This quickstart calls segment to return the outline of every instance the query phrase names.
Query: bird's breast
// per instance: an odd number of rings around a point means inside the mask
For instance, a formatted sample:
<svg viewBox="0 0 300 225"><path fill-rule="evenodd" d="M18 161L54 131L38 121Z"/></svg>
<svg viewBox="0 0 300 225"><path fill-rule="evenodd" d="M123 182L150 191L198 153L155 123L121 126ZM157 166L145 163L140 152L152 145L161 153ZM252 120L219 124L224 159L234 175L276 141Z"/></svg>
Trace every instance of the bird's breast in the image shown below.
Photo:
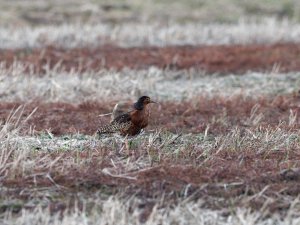
<svg viewBox="0 0 300 225"><path fill-rule="evenodd" d="M142 129L143 128L144 128L148 125L149 111L146 107L145 109L141 110L136 110L136 111L132 113L131 118L133 124L138 127Z"/></svg>

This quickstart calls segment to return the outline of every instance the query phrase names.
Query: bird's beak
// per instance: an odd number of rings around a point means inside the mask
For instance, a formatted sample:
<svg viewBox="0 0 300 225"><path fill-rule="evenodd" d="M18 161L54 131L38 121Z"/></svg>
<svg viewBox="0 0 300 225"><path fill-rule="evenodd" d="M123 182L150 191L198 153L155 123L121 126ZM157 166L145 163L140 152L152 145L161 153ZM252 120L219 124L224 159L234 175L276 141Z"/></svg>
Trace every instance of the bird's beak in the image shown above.
<svg viewBox="0 0 300 225"><path fill-rule="evenodd" d="M150 100L149 104L150 103L154 103L157 104L157 102Z"/></svg>

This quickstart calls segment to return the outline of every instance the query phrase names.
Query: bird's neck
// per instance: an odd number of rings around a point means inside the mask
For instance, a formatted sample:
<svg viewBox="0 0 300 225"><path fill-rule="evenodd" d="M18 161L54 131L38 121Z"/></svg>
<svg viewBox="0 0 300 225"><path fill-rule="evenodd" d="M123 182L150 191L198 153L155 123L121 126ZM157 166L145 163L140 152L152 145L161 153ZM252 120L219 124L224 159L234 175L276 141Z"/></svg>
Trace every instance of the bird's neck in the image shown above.
<svg viewBox="0 0 300 225"><path fill-rule="evenodd" d="M144 110L146 106L142 103L138 102L137 102L135 103L134 103L133 107L135 108L133 109L140 110L138 111Z"/></svg>

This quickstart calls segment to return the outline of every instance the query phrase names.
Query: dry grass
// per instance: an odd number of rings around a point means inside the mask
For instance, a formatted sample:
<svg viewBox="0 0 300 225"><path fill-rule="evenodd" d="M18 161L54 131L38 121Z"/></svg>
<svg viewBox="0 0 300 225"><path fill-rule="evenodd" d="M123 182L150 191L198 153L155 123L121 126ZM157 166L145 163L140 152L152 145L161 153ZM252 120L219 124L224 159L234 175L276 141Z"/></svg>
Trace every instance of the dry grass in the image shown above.
<svg viewBox="0 0 300 225"><path fill-rule="evenodd" d="M201 201L196 203L189 203L183 202L175 207L164 209L155 206L148 219L144 224L146 225L155 224L160 224L164 225L171 224L196 224L235 225L245 224L270 225L276 224L281 225L288 224L295 225L299 223L299 219L294 213L299 201L295 199L293 207L290 208L288 217L282 219L276 214L266 219L261 213L255 212L245 209L232 209L232 215L228 217L223 211L214 211L201 208ZM91 225L98 224L102 225L118 224L122 225L131 224L136 225L141 223L140 213L143 210L138 207L132 209L134 200L128 201L123 201L117 198L110 198L107 200L102 202L102 206L99 210L94 210L90 213L82 213L78 208L67 213L63 213L62 220L60 215L52 215L49 211L38 208L33 211L22 210L22 216L13 219L9 215L3 220L4 224L18 224L23 225L28 224L65 225L74 224Z"/></svg>
<svg viewBox="0 0 300 225"><path fill-rule="evenodd" d="M76 73L65 73L53 70L41 77L34 74L23 75L24 67L16 64L10 70L3 70L2 85L8 88L1 99L15 101L19 97L23 102L1 103L2 129L0 133L0 221L5 224L102 224L155 224L159 223L164 224L247 224L251 222L255 224L297 224L299 213L299 149L298 96L296 92L298 79L297 74L266 74L251 73L241 76L207 76L194 71L163 71L155 69L140 71L125 70L121 72L102 71L80 75ZM153 109L152 116L156 117L150 129L155 129L130 141L130 146L128 150L119 138L103 136L100 140L82 133L93 133L97 127L97 115L111 111L114 102L107 102L107 96L112 96L99 89L99 83L104 87L122 87L124 92L132 85L133 79L157 93L162 105ZM183 94L177 86L179 81L188 83L195 88L203 88L208 94L196 97L194 92L188 99L194 101L166 101L170 99L177 100L182 99ZM5 121L9 112L20 104L34 99L41 99L27 104L25 108L20 108ZM115 91L116 100L132 98L133 94L121 97L121 93ZM105 102L86 101L92 94ZM45 103L45 101L65 101L80 104L52 103ZM291 93L293 90L295 95L287 94L273 97L280 93ZM168 83L169 91L162 92ZM225 96L218 95L220 88ZM31 116L31 112L37 107L37 111ZM243 95L234 94L244 90ZM117 86L121 80L124 86Z"/></svg>
<svg viewBox="0 0 300 225"><path fill-rule="evenodd" d="M36 224L63 224L71 220L75 224L93 224L101 217L101 223L114 224L139 224L143 221L149 224L161 222L167 224L174 222L181 224L190 224L199 221L204 224L214 221L218 223L239 224L243 221L267 224L277 221L282 223L288 221L297 222L299 207L297 197L299 190L299 131L292 128L298 123L292 116L288 125L282 123L274 127L262 127L254 109L248 121L258 125L247 129L237 128L216 135L210 134L209 129L200 134L176 134L160 131L150 134L145 134L130 141L130 149L125 148L119 138L103 137L99 140L94 137L79 134L59 137L54 137L50 132L38 135L20 136L20 126L15 126L22 123L19 116L23 108L19 108L10 118L0 131L1 145L0 161L1 193L0 206L3 224L14 223L25 224L32 220Z"/></svg>
<svg viewBox="0 0 300 225"><path fill-rule="evenodd" d="M299 4L291 1L270 1L266 4L257 0L237 4L231 0L195 2L163 1L158 2L129 0L124 3L109 4L100 0L85 2L79 0L63 1L21 1L5 2L0 0L2 11L0 24L14 23L14 29L11 25L0 27L0 48L7 49L1 52L12 59L10 66L0 63L0 223L5 225L16 224L174 224L249 224L268 225L299 224L300 204L299 198L300 184L299 80L299 72L284 74L279 73L286 64L278 64L278 58L282 57L287 65L296 66L298 58L290 58L289 52L297 54L294 48L284 54L272 47L271 62L265 73L228 74L223 76L195 70L169 70L180 68L179 58L167 52L164 57L171 60L163 70L152 67L141 67L149 69L133 70L124 68L128 54L124 48L123 60L117 59L120 71L108 70L95 70L91 61L85 62L75 54L76 48L83 52L84 59L95 58L96 66L104 66L106 62L81 46L91 48L108 44L126 47L134 46L205 45L293 42L300 42L300 29L298 24L282 18L298 19ZM107 122L108 118L98 118L98 114L109 113L117 101L132 101L144 93L161 102L151 110L151 122L146 132L125 144L123 139L113 136L92 136L99 124ZM265 64L258 53L241 59L239 68L254 70L248 62ZM209 59L213 66L219 67L220 48L231 48L219 46ZM39 52L29 59L30 65L25 65L15 60ZM254 20L241 20L241 16L255 16ZM212 21L235 22L230 24L206 23ZM226 62L237 61L225 54ZM54 46L42 50L36 49L50 45ZM275 16L270 19L260 19L265 16ZM62 52L56 51L56 47L63 47ZM245 45L237 48L247 55L243 50ZM53 49L48 57L46 49ZM71 55L61 54L67 50ZM219 13L221 7L225 13ZM222 67L229 69L226 63ZM174 48L175 54L179 48Z"/></svg>
<svg viewBox="0 0 300 225"><path fill-rule="evenodd" d="M90 72L79 72L75 71L65 72L60 68L46 69L46 73L42 76L30 72L26 72L26 66L20 63L16 63L6 70L4 64L1 65L0 72L0 100L4 102L13 102L18 101L25 102L29 101L58 102L72 103L79 104L85 101L105 101L109 100L114 101L134 100L141 95L146 94L154 98L159 101L174 100L179 101L191 99L199 95L210 97L220 95L226 97L230 97L238 95L242 95L246 97L251 96L258 98L261 96L273 96L292 93L299 91L300 81L298 72L285 74L277 73L276 68L272 71L264 73L258 73L250 72L243 75L229 75L225 76L206 74L203 72L191 69L178 71L162 70L152 67L146 70L132 70L124 69L118 72L107 70L102 70Z"/></svg>
<svg viewBox="0 0 300 225"><path fill-rule="evenodd" d="M300 42L300 28L299 24L287 20L279 21L273 18L268 18L259 22L255 21L240 20L237 24L203 24L196 22L181 25L177 23L128 23L120 25L113 25L105 23L89 24L74 24L50 25L33 28L29 26L22 27L18 30L13 27L0 27L0 48L8 49L23 48L39 48L51 45L64 48L85 47L94 47L109 44L125 47L142 46L190 45L211 45L252 44L256 43L265 44L284 42Z"/></svg>
<svg viewBox="0 0 300 225"><path fill-rule="evenodd" d="M88 22L97 23L100 21L115 24L122 24L132 22L138 22L142 21L147 22L158 21L164 23L172 21L179 23L195 22L200 21L204 23L210 23L214 22L223 23L232 23L236 22L241 18L254 18L258 20L265 17L275 17L279 19L286 18L299 21L299 11L300 7L299 2L291 0L274 0L264 1L254 0L250 2L245 1L223 0L206 1L204 0L173 1L167 0L142 1L134 0L113 0L108 2L105 0L72 0L60 1L54 0L50 1L40 0L19 0L9 1L1 0L0 5L3 10L0 19L0 25L14 24L19 26L24 25L41 25L82 22ZM221 8L224 13L219 13Z"/></svg>

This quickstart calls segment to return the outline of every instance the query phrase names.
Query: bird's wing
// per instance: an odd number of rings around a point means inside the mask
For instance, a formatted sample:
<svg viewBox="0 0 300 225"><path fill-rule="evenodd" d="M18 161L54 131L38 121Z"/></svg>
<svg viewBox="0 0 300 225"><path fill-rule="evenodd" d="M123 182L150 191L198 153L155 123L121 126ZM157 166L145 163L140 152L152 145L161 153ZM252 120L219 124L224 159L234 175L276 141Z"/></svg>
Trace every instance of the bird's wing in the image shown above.
<svg viewBox="0 0 300 225"><path fill-rule="evenodd" d="M108 133L113 133L118 131L123 130L129 129L132 123L131 121L131 117L129 113L125 113L117 117L109 124L102 127L98 129L97 133L99 134Z"/></svg>
<svg viewBox="0 0 300 225"><path fill-rule="evenodd" d="M131 121L131 118L130 113L126 113L121 115L120 115L115 118L112 122L113 123L126 123Z"/></svg>

